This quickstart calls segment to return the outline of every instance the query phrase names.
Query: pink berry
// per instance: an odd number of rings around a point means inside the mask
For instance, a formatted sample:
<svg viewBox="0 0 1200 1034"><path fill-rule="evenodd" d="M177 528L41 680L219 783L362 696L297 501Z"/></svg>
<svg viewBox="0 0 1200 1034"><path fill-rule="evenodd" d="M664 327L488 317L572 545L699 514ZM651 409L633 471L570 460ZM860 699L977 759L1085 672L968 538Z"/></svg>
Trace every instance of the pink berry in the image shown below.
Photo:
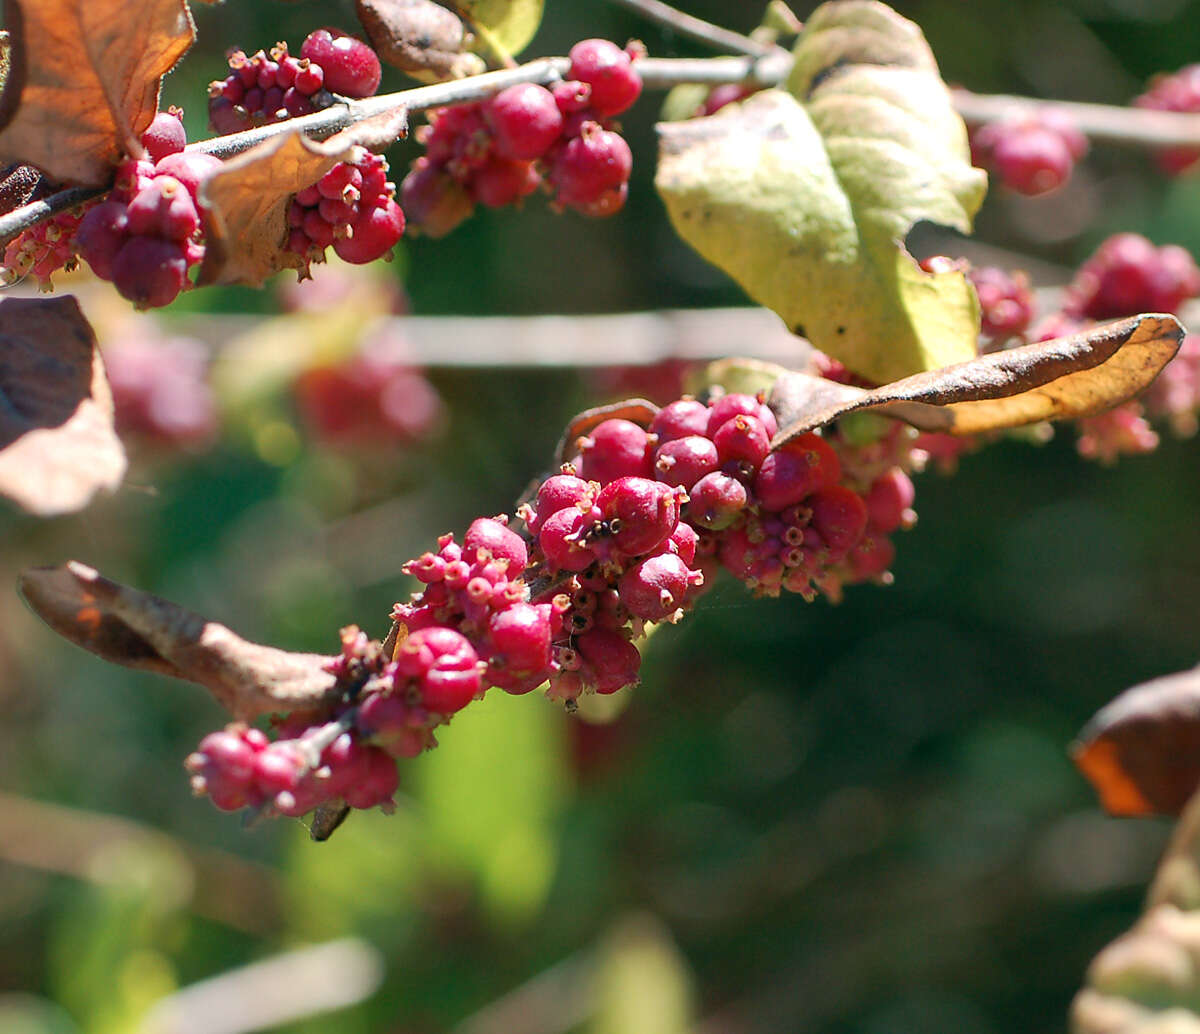
<svg viewBox="0 0 1200 1034"><path fill-rule="evenodd" d="M991 156L991 166L1006 186L1020 193L1032 196L1047 193L1061 186L1069 179L1074 163L1070 147L1060 134L1037 123L1025 124L1016 125L997 140Z"/></svg>
<svg viewBox="0 0 1200 1034"><path fill-rule="evenodd" d="M106 280L111 280L114 259L128 238L127 206L119 201L108 200L90 209L85 215L76 232L76 246L80 255L98 276Z"/></svg>
<svg viewBox="0 0 1200 1034"><path fill-rule="evenodd" d="M352 225L353 233L351 237L340 237L333 241L334 251L345 261L356 264L365 264L385 256L403 235L405 224L403 211L395 201L387 199L384 204L362 213Z"/></svg>
<svg viewBox="0 0 1200 1034"><path fill-rule="evenodd" d="M841 475L840 464L836 454L826 441L815 434L809 433L794 439L768 455L764 460L754 480L753 490L756 500L766 510L781 511L800 502L811 493L837 482Z"/></svg>
<svg viewBox="0 0 1200 1034"><path fill-rule="evenodd" d="M469 217L474 208L474 202L460 183L444 171L443 167L421 157L401 183L401 203L412 225L421 232L435 238L444 236Z"/></svg>
<svg viewBox="0 0 1200 1034"><path fill-rule="evenodd" d="M482 552L490 559L505 561L508 565L506 573L510 579L516 578L524 569L528 561L527 549L524 540L501 521L489 518L479 518L472 523L463 538L463 556L473 561Z"/></svg>
<svg viewBox="0 0 1200 1034"><path fill-rule="evenodd" d="M327 90L349 97L360 98L372 96L378 88L382 73L378 57L368 44L337 29L323 28L310 33L301 46L300 55L324 69L324 85Z"/></svg>
<svg viewBox="0 0 1200 1034"><path fill-rule="evenodd" d="M522 161L493 156L475 172L470 184L471 192L475 200L490 208L497 208L514 203L534 192L542 181L532 161Z"/></svg>
<svg viewBox="0 0 1200 1034"><path fill-rule="evenodd" d="M603 485L622 477L653 477L652 452L653 443L645 430L633 422L622 419L608 419L596 426L589 435L578 439L580 458L578 465L580 476L587 480L596 481Z"/></svg>
<svg viewBox="0 0 1200 1034"><path fill-rule="evenodd" d="M112 263L112 281L120 294L140 308L155 308L167 305L176 298L186 283L187 264L181 245L176 242L141 236L129 238L117 253Z"/></svg>
<svg viewBox="0 0 1200 1034"><path fill-rule="evenodd" d="M628 145L619 134L602 128L597 122L587 122L579 136L570 139L556 155L549 177L561 204L572 206L587 205L598 200L606 191L618 187L629 179L632 166L632 155Z"/></svg>
<svg viewBox="0 0 1200 1034"><path fill-rule="evenodd" d="M181 182L195 200L200 185L206 178L222 168L221 160L212 155L195 152L185 152L166 156L157 162L154 169L156 175L169 175Z"/></svg>
<svg viewBox="0 0 1200 1034"><path fill-rule="evenodd" d="M770 438L762 422L755 416L740 414L721 425L714 434L713 439L722 464L743 464L751 472L756 471L770 450Z"/></svg>
<svg viewBox="0 0 1200 1034"><path fill-rule="evenodd" d="M504 689L525 689L530 676L536 676L541 682L550 672L551 610L549 605L535 605L527 603L515 603L489 618L487 633L489 669L489 680Z"/></svg>
<svg viewBox="0 0 1200 1034"><path fill-rule="evenodd" d="M744 393L729 393L716 398L709 410L705 432L711 439L726 422L739 415L755 416L762 424L769 438L773 438L777 431L777 421L771 409L755 397Z"/></svg>
<svg viewBox="0 0 1200 1034"><path fill-rule="evenodd" d="M634 616L654 622L669 618L684 603L690 583L688 567L679 556L668 553L649 557L628 570L621 578L619 585L620 600Z"/></svg>
<svg viewBox="0 0 1200 1034"><path fill-rule="evenodd" d="M394 665L396 686L412 683L418 691L421 705L431 711L448 715L463 709L481 690L479 659L469 640L458 632L446 627L432 627L412 632L397 649Z"/></svg>
<svg viewBox="0 0 1200 1034"><path fill-rule="evenodd" d="M650 424L649 431L657 437L660 444L691 435L706 435L709 416L709 408L699 401L692 399L682 399L670 403L659 410Z"/></svg>
<svg viewBox="0 0 1200 1034"><path fill-rule="evenodd" d="M701 435L691 435L666 442L656 452L654 466L657 479L666 484L689 490L704 476L717 470L721 462L717 446L708 438Z"/></svg>
<svg viewBox="0 0 1200 1034"><path fill-rule="evenodd" d="M820 490L811 497L808 504L813 511L812 526L821 537L834 558L841 558L860 540L866 528L868 519L867 508L862 498L846 486L833 485Z"/></svg>
<svg viewBox="0 0 1200 1034"><path fill-rule="evenodd" d="M596 560L596 553L584 539L592 523L581 511L572 506L552 513L541 523L538 535L539 544L548 566L553 573L559 571L582 572Z"/></svg>
<svg viewBox="0 0 1200 1034"><path fill-rule="evenodd" d="M511 86L484 102L481 111L493 134L497 151L505 158L519 160L532 160L542 157L562 132L563 118L553 95L542 86L528 83Z"/></svg>
<svg viewBox="0 0 1200 1034"><path fill-rule="evenodd" d="M640 664L640 654L634 645L617 632L601 627L595 627L576 637L576 648L590 670L591 681L597 693L610 694L635 682Z"/></svg>
<svg viewBox="0 0 1200 1034"><path fill-rule="evenodd" d="M885 534L911 522L914 518L911 509L915 496L915 491L911 480L901 468L892 468L880 475L872 482L865 498L869 522L872 529Z"/></svg>
<svg viewBox="0 0 1200 1034"><path fill-rule="evenodd" d="M613 542L617 549L628 556L636 556L650 552L667 539L675 528L679 512L677 490L662 483L639 477L623 477L606 485L597 496L596 506L611 529Z"/></svg>
<svg viewBox="0 0 1200 1034"><path fill-rule="evenodd" d="M576 44L569 53L571 61L568 78L585 82L591 87L590 106L601 117L612 117L625 111L636 101L641 92L642 84L628 54L613 43L602 39L589 39Z"/></svg>
<svg viewBox="0 0 1200 1034"><path fill-rule="evenodd" d="M689 492L688 519L693 523L712 531L719 531L729 527L738 519L748 504L748 494L742 482L724 473L718 471L709 474L699 480Z"/></svg>
<svg viewBox="0 0 1200 1034"><path fill-rule="evenodd" d="M180 117L172 112L158 112L142 135L141 142L145 148L151 161L157 162L166 155L181 152L187 144L186 134Z"/></svg>

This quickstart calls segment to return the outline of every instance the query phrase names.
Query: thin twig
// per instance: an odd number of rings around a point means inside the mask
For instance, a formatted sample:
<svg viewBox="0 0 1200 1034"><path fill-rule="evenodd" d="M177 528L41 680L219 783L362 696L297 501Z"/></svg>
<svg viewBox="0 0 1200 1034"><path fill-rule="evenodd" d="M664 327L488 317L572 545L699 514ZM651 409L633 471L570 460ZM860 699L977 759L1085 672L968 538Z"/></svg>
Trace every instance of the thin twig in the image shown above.
<svg viewBox="0 0 1200 1034"><path fill-rule="evenodd" d="M562 78L570 66L567 57L549 57L508 69L359 100L342 100L319 112L242 132L195 142L187 150L228 158L276 136L299 130L321 140L363 120L402 107L416 111L483 99L511 85L527 82L549 84ZM1089 138L1129 146L1200 146L1200 114L1166 112L1116 106L1053 101L1009 96L975 94L961 88L951 91L955 107L970 124L998 121L1051 108L1063 110ZM644 84L651 89L666 89L685 83L719 84L745 82L767 87L780 83L790 70L791 56L776 47L756 56L701 58L645 58L638 65ZM73 187L0 215L0 242L104 192L98 189Z"/></svg>
<svg viewBox="0 0 1200 1034"><path fill-rule="evenodd" d="M727 29L681 11L659 0L610 0L618 5L633 10L649 20L656 22L683 36L708 44L718 50L753 56L763 56L775 48L744 35Z"/></svg>
<svg viewBox="0 0 1200 1034"><path fill-rule="evenodd" d="M1162 111L1131 107L1037 99L1013 96L976 94L957 87L951 93L954 105L968 124L978 124L1031 116L1049 108L1060 111L1069 118L1078 129L1091 139L1117 145L1147 147L1174 146L1200 146L1200 114Z"/></svg>

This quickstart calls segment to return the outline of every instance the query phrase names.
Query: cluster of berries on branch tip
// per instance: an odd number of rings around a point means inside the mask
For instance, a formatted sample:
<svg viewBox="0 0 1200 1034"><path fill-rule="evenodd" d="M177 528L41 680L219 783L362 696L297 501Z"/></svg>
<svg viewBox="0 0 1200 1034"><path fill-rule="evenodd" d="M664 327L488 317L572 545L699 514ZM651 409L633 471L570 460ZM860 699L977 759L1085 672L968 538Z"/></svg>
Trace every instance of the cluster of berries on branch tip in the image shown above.
<svg viewBox="0 0 1200 1034"><path fill-rule="evenodd" d="M891 534L914 523L912 483L907 472L919 459L910 429L886 420L874 436L808 433L772 451L777 419L761 397L714 392L706 399L684 396L662 408L640 404L641 422L598 414L575 439L560 470L543 480L518 511L522 532L503 516L476 519L459 543L452 534L404 566L420 590L392 609L393 633L381 647L355 628L343 631L343 653L328 664L343 691L329 707L291 715L275 727L275 740L239 724L208 736L187 762L195 788L226 810L250 806L287 815L301 815L318 805L385 806L396 784L394 761L436 746L436 730L491 688L518 696L545 685L548 696L572 707L582 693L610 694L637 681L641 658L637 643L649 625L681 620L724 568L760 596L794 592L810 600L822 593L836 600L847 582L890 581Z"/></svg>
<svg viewBox="0 0 1200 1034"><path fill-rule="evenodd" d="M416 136L427 152L415 161L401 185L401 201L414 226L432 237L444 236L470 215L477 203L494 208L516 203L543 187L552 193L556 207L567 207L590 216L610 216L624 206L632 164L631 150L611 120L628 109L641 93L635 59L642 53L634 44L624 50L609 41L590 38L571 48L568 78L547 88L534 84L516 84L485 100L434 111Z"/></svg>

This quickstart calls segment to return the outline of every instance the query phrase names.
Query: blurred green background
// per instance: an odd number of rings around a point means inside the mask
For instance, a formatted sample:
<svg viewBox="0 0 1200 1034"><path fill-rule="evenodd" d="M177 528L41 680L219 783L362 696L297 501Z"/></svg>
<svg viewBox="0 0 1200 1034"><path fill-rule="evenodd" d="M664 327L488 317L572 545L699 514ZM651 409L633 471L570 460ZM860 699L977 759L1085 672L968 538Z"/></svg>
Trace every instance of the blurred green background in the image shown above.
<svg viewBox="0 0 1200 1034"><path fill-rule="evenodd" d="M540 698L493 695L455 720L438 750L404 766L398 814L357 814L325 845L288 819L251 830L190 796L181 760L224 716L200 690L108 666L59 641L8 591L0 611L0 1031L102 1034L138 1030L151 1002L190 986L179 1031L240 1030L274 999L349 1007L261 1029L358 1034L619 1034L1037 1033L1059 1031L1090 956L1134 920L1168 824L1106 819L1065 751L1093 711L1128 685L1196 663L1200 603L1200 442L1165 440L1157 452L1104 469L1078 459L1069 432L1042 447L1008 440L966 457L952 478L929 472L918 481L919 526L899 538L894 587L852 587L844 603L756 600L725 583L647 648L642 682L607 724L582 724ZM474 516L504 511L544 465L565 419L604 395L594 375L498 368L430 372L450 415L436 443L366 459L309 447L269 464L235 433L201 456L137 449L125 488L76 517L45 521L0 511L4 584L25 566L77 559L227 623L246 636L295 649L334 650L337 628L353 622L382 635L391 603L410 591L399 565ZM406 241L388 275L402 277L415 314L587 313L740 304L740 292L675 239L652 188L655 97L623 118L636 158L629 206L603 223L552 214L536 199L522 211L481 212L444 241ZM1155 73L1195 58L1200 3L1166 0L988 4L933 0L896 6L924 27L947 79L975 90L1124 103ZM980 238L1069 270L1111 231L1135 230L1200 251L1200 179L1162 180L1145 154L1098 146L1067 189L1041 201L991 197L979 221ZM198 9L199 44L168 83L164 102L185 105L192 140L203 135L205 83L222 73L224 49L299 40L318 24L353 25L350 4L254 2ZM561 53L583 36L641 37L655 56L705 53L600 0L552 0L530 55ZM163 316L278 311L272 291L195 291ZM759 20L760 4L689 0L682 8L746 32ZM283 991L265 971L240 968L281 956ZM417 151L402 144L389 156L399 172ZM241 983L191 986L240 969ZM325 944L327 956L285 955Z"/></svg>

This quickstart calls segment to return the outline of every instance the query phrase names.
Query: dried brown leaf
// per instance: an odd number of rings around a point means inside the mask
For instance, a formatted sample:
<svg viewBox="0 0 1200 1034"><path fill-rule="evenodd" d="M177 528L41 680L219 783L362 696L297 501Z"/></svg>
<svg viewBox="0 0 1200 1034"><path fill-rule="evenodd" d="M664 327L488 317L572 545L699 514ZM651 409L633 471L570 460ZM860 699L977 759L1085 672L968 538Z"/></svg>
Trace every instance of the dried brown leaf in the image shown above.
<svg viewBox="0 0 1200 1034"><path fill-rule="evenodd" d="M1106 410L1145 389L1176 352L1184 332L1176 317L1163 314L1145 314L1088 329L1078 334L1014 348L936 370L928 371L870 390L835 384L804 374L790 374L776 383L769 400L782 428L772 442L773 448L855 410L878 410L923 430L969 434L1014 427L1045 420L1071 419Z"/></svg>
<svg viewBox="0 0 1200 1034"><path fill-rule="evenodd" d="M576 440L580 437L588 434L603 421L610 419L624 419L646 427L658 412L659 407L649 400L635 398L591 408L580 413L569 422L556 449L557 462L561 464L573 454Z"/></svg>
<svg viewBox="0 0 1200 1034"><path fill-rule="evenodd" d="M1082 731L1072 750L1073 760L1095 788L1105 809L1114 815L1178 814L1200 786L1200 667L1161 678L1130 688L1099 711Z"/></svg>
<svg viewBox="0 0 1200 1034"><path fill-rule="evenodd" d="M402 108L363 121L319 144L297 131L268 140L226 162L201 185L200 196L204 212L206 252L198 278L198 284L234 284L261 285L266 278L286 268L302 268L304 263L298 256L284 250L288 235L287 212L292 195L316 182L338 162L352 158L355 146L381 149L405 134L408 115Z"/></svg>
<svg viewBox="0 0 1200 1034"><path fill-rule="evenodd" d="M113 402L93 332L72 296L52 299L6 299L0 303L0 492L28 511L45 516L76 511L85 507L97 490L115 490L126 470L126 456L113 427Z"/></svg>
<svg viewBox="0 0 1200 1034"><path fill-rule="evenodd" d="M31 569L20 575L19 588L29 606L61 636L110 662L185 679L203 685L236 718L248 720L260 715L314 706L334 692L335 678L323 667L331 659L320 655L292 653L244 640L224 626L153 595L115 583L82 563L70 562L60 567Z"/></svg>
<svg viewBox="0 0 1200 1034"><path fill-rule="evenodd" d="M424 79L441 80L457 78L485 70L478 55L464 52L471 39L460 17L431 0L357 0L357 13L373 47L383 60L409 74Z"/></svg>
<svg viewBox="0 0 1200 1034"><path fill-rule="evenodd" d="M0 164L22 162L37 166L58 182L105 187L122 153L138 151L139 138L157 111L161 81L191 46L195 33L186 0L5 0L4 13L12 39L11 67L0 106Z"/></svg>

